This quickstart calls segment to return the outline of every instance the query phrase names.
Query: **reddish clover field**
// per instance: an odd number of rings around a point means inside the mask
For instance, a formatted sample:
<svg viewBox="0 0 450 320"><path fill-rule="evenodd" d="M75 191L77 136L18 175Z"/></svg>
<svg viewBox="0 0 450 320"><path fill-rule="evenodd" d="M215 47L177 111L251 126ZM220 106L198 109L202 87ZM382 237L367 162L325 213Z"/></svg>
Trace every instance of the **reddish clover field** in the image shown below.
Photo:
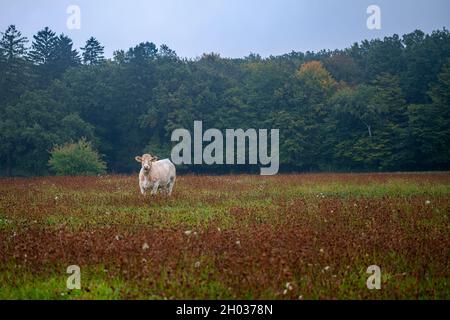
<svg viewBox="0 0 450 320"><path fill-rule="evenodd" d="M172 197L157 196L144 198L139 192L137 177L129 176L16 178L0 180L0 299L450 299L450 224L450 173L413 173L407 174L306 174L266 177L245 175L227 176L182 176L177 179ZM381 267L381 290L369 290L366 285L367 269L371 264ZM81 270L81 290L66 289L68 265L78 265Z"/></svg>

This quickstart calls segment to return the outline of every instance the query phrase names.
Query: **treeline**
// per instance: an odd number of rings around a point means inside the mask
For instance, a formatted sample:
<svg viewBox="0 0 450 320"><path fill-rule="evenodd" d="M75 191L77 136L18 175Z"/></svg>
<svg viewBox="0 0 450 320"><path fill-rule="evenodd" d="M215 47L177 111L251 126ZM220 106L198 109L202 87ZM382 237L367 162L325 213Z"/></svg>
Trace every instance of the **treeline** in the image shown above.
<svg viewBox="0 0 450 320"><path fill-rule="evenodd" d="M13 25L2 33L0 44L0 175L39 175L48 173L49 152L54 146L85 138L100 151L111 172L129 172L137 169L134 156L148 151L161 157L170 155L172 130L179 128L192 129L194 120L203 120L203 128L276 128L280 129L280 162L282 171L339 171L450 170L450 33L445 29L426 34L421 31L358 43L344 50L312 52L292 52L288 54L263 58L255 53L240 59L227 59L213 53L194 59L182 59L166 45L157 46L149 41L124 51L115 51L113 59L105 59L100 41L90 38L80 52L74 48L71 39L64 35L57 35L48 28L39 31L30 43ZM189 171L208 170L213 168L191 166Z"/></svg>

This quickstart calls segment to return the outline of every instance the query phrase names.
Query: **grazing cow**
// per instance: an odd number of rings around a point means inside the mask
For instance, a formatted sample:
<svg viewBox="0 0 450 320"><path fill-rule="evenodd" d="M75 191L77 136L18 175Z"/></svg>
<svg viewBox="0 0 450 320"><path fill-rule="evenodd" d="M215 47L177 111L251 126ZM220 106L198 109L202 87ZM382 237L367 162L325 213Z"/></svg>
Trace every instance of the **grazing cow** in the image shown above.
<svg viewBox="0 0 450 320"><path fill-rule="evenodd" d="M142 156L136 156L135 159L136 161L141 163L142 166L139 175L139 184L141 192L144 196L146 194L146 190L151 189L151 195L155 195L160 187L166 194L171 195L173 187L176 177L176 170L174 164L168 159L158 160L158 158L153 156L149 154L145 154Z"/></svg>

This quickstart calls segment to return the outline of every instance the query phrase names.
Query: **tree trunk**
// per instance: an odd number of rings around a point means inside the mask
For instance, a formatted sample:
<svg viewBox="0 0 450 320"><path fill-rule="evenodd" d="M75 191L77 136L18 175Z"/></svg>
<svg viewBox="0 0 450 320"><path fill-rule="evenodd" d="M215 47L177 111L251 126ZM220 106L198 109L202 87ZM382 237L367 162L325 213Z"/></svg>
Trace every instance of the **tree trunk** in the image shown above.
<svg viewBox="0 0 450 320"><path fill-rule="evenodd" d="M369 136L371 138L372 138L372 134L371 127L370 125L364 122L363 122L366 126L368 130Z"/></svg>

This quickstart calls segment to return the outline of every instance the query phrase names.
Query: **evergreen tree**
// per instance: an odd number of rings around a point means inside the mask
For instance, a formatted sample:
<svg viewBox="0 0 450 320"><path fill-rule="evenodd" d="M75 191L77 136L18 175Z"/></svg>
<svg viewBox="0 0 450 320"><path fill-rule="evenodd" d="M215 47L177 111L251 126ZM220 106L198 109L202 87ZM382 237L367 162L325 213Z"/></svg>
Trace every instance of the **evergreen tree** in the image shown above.
<svg viewBox="0 0 450 320"><path fill-rule="evenodd" d="M58 38L54 32L47 27L46 27L33 36L34 40L32 44L32 48L29 53L29 57L32 62L36 65L47 65L53 62L55 58L57 45L58 43Z"/></svg>
<svg viewBox="0 0 450 320"><path fill-rule="evenodd" d="M25 45L28 41L26 37L23 37L20 31L18 31L14 25L10 25L5 32L2 32L2 38L0 41L0 52L2 56L6 61L10 61L24 57L26 53Z"/></svg>
<svg viewBox="0 0 450 320"><path fill-rule="evenodd" d="M25 45L27 42L27 38L22 36L21 32L17 30L14 25L10 25L5 32L2 32L2 37L0 41L0 65L1 69L0 76L0 112L2 111L1 107L15 100L28 88L29 88L30 78L29 66L25 58L26 56L26 50Z"/></svg>
<svg viewBox="0 0 450 320"><path fill-rule="evenodd" d="M58 38L57 44L55 49L54 66L55 72L58 77L68 69L68 68L78 66L81 62L78 51L75 49L73 49L73 43L71 39L65 35L61 34Z"/></svg>
<svg viewBox="0 0 450 320"><path fill-rule="evenodd" d="M54 32L47 27L43 28L45 29L39 31L36 35L33 36L34 40L30 51L28 55L30 60L34 65L35 72L37 76L37 82L39 87L43 88L47 86L51 80L56 77L54 66L54 62L56 58L56 50L58 42L58 38Z"/></svg>
<svg viewBox="0 0 450 320"><path fill-rule="evenodd" d="M101 63L104 59L103 52L104 54L104 47L100 45L99 41L93 37L92 37L87 40L85 47L81 47L83 59L84 64L89 65L96 65Z"/></svg>

